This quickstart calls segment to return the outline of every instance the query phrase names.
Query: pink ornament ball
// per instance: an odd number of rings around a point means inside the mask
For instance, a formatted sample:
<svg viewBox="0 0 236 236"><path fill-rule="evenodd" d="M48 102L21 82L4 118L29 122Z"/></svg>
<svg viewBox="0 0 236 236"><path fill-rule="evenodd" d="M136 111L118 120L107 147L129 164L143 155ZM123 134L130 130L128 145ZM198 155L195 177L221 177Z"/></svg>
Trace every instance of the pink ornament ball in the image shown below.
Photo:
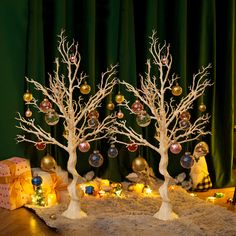
<svg viewBox="0 0 236 236"><path fill-rule="evenodd" d="M80 151L84 153L84 152L88 152L90 150L90 146L89 142L85 141L83 142L81 142L78 147Z"/></svg>
<svg viewBox="0 0 236 236"><path fill-rule="evenodd" d="M171 153L175 154L179 154L181 152L182 148L181 144L177 142L175 142L170 145L170 149Z"/></svg>
<svg viewBox="0 0 236 236"><path fill-rule="evenodd" d="M141 104L139 100L137 100L132 104L131 108L133 112L137 114L141 112L142 110L143 112L143 108L144 109L142 104Z"/></svg>

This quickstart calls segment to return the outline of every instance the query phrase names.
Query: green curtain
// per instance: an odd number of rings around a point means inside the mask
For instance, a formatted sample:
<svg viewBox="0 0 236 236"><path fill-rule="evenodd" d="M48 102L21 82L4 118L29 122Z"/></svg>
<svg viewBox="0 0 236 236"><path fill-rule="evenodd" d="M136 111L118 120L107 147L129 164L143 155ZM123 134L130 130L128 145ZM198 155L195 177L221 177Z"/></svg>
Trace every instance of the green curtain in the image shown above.
<svg viewBox="0 0 236 236"><path fill-rule="evenodd" d="M148 0L144 1L126 0L1 0L0 5L0 50L2 59L0 64L1 84L1 121L0 125L2 133L1 146L1 160L14 156L21 156L30 159L32 166L39 166L41 157L47 152L52 153L60 165L65 169L68 156L65 152L56 147L48 147L46 151L37 151L34 146L26 143L16 144L15 137L20 131L14 126L17 124L14 118L17 112L23 113L26 109L22 97L26 89L30 89L25 80L25 76L39 81L44 84L48 83L48 72L52 72L54 68L54 59L57 55L57 36L64 28L69 40L74 39L79 42L79 49L82 56L82 70L89 75L88 82L92 88L92 92L96 91L96 85L99 81L100 75L111 64L119 64L118 77L139 87L139 74L145 74L145 62L148 57L149 37L155 28L160 41L170 43L173 60L173 71L181 77L180 83L186 95L193 74L203 65L212 64L212 68L209 76L214 84L199 100L199 104L203 101L207 106L207 111L212 115L208 128L212 133L202 139L210 145L210 154L206 157L211 177L215 187L233 186L235 184L232 172L234 157L234 91L235 69L235 12L236 5L234 0L221 1L209 0L190 1L186 0ZM126 148L119 145L119 157L115 159L107 158L106 150L109 146L106 140L95 143L93 147L99 147L105 159L104 165L95 171L97 175L116 181L122 180L131 170L131 162L139 153L146 158L158 177L158 168L159 156L151 150L141 146L136 153L127 152ZM170 156L168 171L173 177L184 170L179 163L180 156L174 157ZM81 175L92 169L87 162L88 154L78 153L78 162L77 169ZM104 107L119 91L124 94L127 100L133 102L135 98L125 92L124 88L118 85L114 90L112 95L105 100L102 117L109 113ZM152 140L155 133L151 127L143 129L136 126L144 136ZM61 125L50 130L54 136L61 136L63 129ZM125 113L129 123L134 123L129 114ZM195 143L190 143L185 148L193 149ZM198 116L197 107L193 112L193 117ZM34 95L40 100L42 96L38 94Z"/></svg>

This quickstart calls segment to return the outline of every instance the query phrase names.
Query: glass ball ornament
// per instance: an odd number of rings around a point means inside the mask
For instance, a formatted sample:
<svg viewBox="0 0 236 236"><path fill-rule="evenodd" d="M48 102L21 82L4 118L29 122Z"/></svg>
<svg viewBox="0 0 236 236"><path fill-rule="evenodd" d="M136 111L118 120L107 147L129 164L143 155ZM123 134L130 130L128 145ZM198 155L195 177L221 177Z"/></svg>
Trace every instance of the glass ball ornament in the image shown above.
<svg viewBox="0 0 236 236"><path fill-rule="evenodd" d="M206 105L202 103L201 103L198 108L200 112L205 112L206 110Z"/></svg>
<svg viewBox="0 0 236 236"><path fill-rule="evenodd" d="M162 57L161 61L163 65L166 65L168 62L168 60L166 56Z"/></svg>
<svg viewBox="0 0 236 236"><path fill-rule="evenodd" d="M46 147L46 143L42 142L37 142L35 145L36 149L42 151L40 150L44 150Z"/></svg>
<svg viewBox="0 0 236 236"><path fill-rule="evenodd" d="M138 147L138 145L134 143L132 143L127 146L128 151L133 152L137 151Z"/></svg>
<svg viewBox="0 0 236 236"><path fill-rule="evenodd" d="M112 158L116 158L118 155L118 149L114 146L116 145L112 144L111 145L108 150L108 157Z"/></svg>
<svg viewBox="0 0 236 236"><path fill-rule="evenodd" d="M113 110L115 107L114 103L110 101L107 105L106 108L109 110Z"/></svg>
<svg viewBox="0 0 236 236"><path fill-rule="evenodd" d="M56 125L59 121L59 116L57 112L53 109L50 109L45 115L45 122L49 125L51 126Z"/></svg>
<svg viewBox="0 0 236 236"><path fill-rule="evenodd" d="M149 125L151 122L151 118L149 114L148 114L144 111L141 112L137 115L136 120L137 124L141 127L145 127Z"/></svg>
<svg viewBox="0 0 236 236"><path fill-rule="evenodd" d="M188 129L190 127L191 123L187 120L181 120L179 123L180 127L183 129Z"/></svg>
<svg viewBox="0 0 236 236"><path fill-rule="evenodd" d="M85 95L90 93L91 89L91 86L86 83L88 82L83 82L85 83L81 85L80 88L80 92Z"/></svg>
<svg viewBox="0 0 236 236"><path fill-rule="evenodd" d="M52 105L50 101L46 98L45 97L41 103L40 103L39 107L41 111L45 113L49 111L52 107Z"/></svg>
<svg viewBox="0 0 236 236"><path fill-rule="evenodd" d="M125 98L124 100L124 95L123 95L119 93L115 96L115 99L116 103L120 104L124 102Z"/></svg>
<svg viewBox="0 0 236 236"><path fill-rule="evenodd" d="M182 157L181 156L180 163L183 168L190 169L194 164L194 157L192 156L190 152L185 152L185 153Z"/></svg>
<svg viewBox="0 0 236 236"><path fill-rule="evenodd" d="M139 156L135 158L132 162L132 170L135 172L140 172L146 170L147 166L148 168L148 164L147 162L143 157Z"/></svg>
<svg viewBox="0 0 236 236"><path fill-rule="evenodd" d="M76 63L77 61L77 59L75 55L73 54L71 54L69 59L71 63Z"/></svg>
<svg viewBox="0 0 236 236"><path fill-rule="evenodd" d="M25 112L25 116L28 118L30 118L32 116L32 112L29 107Z"/></svg>
<svg viewBox="0 0 236 236"><path fill-rule="evenodd" d="M96 110L92 110L94 111L89 112L88 116L89 118L96 117L94 118L99 118L99 112Z"/></svg>
<svg viewBox="0 0 236 236"><path fill-rule="evenodd" d="M122 119L124 116L124 114L120 109L117 114L117 117L118 119Z"/></svg>
<svg viewBox="0 0 236 236"><path fill-rule="evenodd" d="M176 85L172 87L172 94L175 96L180 96L182 93L182 87L177 84Z"/></svg>
<svg viewBox="0 0 236 236"><path fill-rule="evenodd" d="M189 112L187 111L185 111L180 114L180 119L183 120L190 120L191 116Z"/></svg>
<svg viewBox="0 0 236 236"><path fill-rule="evenodd" d="M88 122L88 126L93 129L97 128L99 124L99 122L97 118L95 117L93 117L89 119Z"/></svg>
<svg viewBox="0 0 236 236"><path fill-rule="evenodd" d="M27 90L25 94L24 92L23 99L25 102L31 102L33 98L33 97L32 93Z"/></svg>
<svg viewBox="0 0 236 236"><path fill-rule="evenodd" d="M209 152L209 147L207 143L203 141L200 142L195 146L194 151L194 155L199 157L202 156L206 156Z"/></svg>
<svg viewBox="0 0 236 236"><path fill-rule="evenodd" d="M80 143L79 143L78 147L80 151L84 153L89 151L90 150L90 146L89 142L85 141L84 141Z"/></svg>
<svg viewBox="0 0 236 236"><path fill-rule="evenodd" d="M37 175L38 176L34 176L31 181L32 185L35 186L40 186L41 185L43 181L42 177Z"/></svg>
<svg viewBox="0 0 236 236"><path fill-rule="evenodd" d="M175 154L179 154L181 152L182 148L181 144L177 142L174 142L170 145L170 149L171 153Z"/></svg>
<svg viewBox="0 0 236 236"><path fill-rule="evenodd" d="M136 100L135 101L131 106L132 111L137 114L141 112L142 110L143 112L143 106L138 99Z"/></svg>
<svg viewBox="0 0 236 236"><path fill-rule="evenodd" d="M99 150L95 150L89 157L89 164L93 167L99 167L103 164L104 160L103 156L100 154Z"/></svg>
<svg viewBox="0 0 236 236"><path fill-rule="evenodd" d="M41 169L45 171L54 171L57 165L57 164L54 158L49 154L48 154L43 157L42 158L40 164Z"/></svg>

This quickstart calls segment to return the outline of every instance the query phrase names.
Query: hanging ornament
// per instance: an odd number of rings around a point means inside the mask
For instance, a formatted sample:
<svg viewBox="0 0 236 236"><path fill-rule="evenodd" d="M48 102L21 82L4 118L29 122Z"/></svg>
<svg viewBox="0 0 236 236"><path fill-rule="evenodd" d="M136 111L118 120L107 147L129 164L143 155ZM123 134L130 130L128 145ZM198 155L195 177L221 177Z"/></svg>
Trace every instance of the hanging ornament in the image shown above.
<svg viewBox="0 0 236 236"><path fill-rule="evenodd" d="M118 155L118 151L114 144L111 144L111 145L108 150L108 156L111 158L116 158Z"/></svg>
<svg viewBox="0 0 236 236"><path fill-rule="evenodd" d="M185 111L180 114L180 118L181 120L185 120L189 121L191 117L190 113L187 111Z"/></svg>
<svg viewBox="0 0 236 236"><path fill-rule="evenodd" d="M124 102L124 95L120 94L120 92L118 92L118 93L115 97L115 99L116 103L120 104Z"/></svg>
<svg viewBox="0 0 236 236"><path fill-rule="evenodd" d="M43 142L37 142L35 145L36 149L39 150L44 150L46 148L46 144Z"/></svg>
<svg viewBox="0 0 236 236"><path fill-rule="evenodd" d="M177 142L173 142L170 146L170 151L174 154L179 154L181 152L182 148L181 144Z"/></svg>
<svg viewBox="0 0 236 236"><path fill-rule="evenodd" d="M206 110L206 105L203 103L201 103L198 108L200 112L205 112Z"/></svg>
<svg viewBox="0 0 236 236"><path fill-rule="evenodd" d="M165 65L168 63L167 57L165 56L163 56L161 60L162 64Z"/></svg>
<svg viewBox="0 0 236 236"><path fill-rule="evenodd" d="M84 83L84 85L83 83L80 87L80 92L85 95L90 93L91 89L91 86L87 84L86 80Z"/></svg>
<svg viewBox="0 0 236 236"><path fill-rule="evenodd" d="M138 114L143 110L143 106L138 99L132 104L131 108L134 113Z"/></svg>
<svg viewBox="0 0 236 236"><path fill-rule="evenodd" d="M180 120L179 124L182 129L188 129L190 127L191 123L187 120Z"/></svg>
<svg viewBox="0 0 236 236"><path fill-rule="evenodd" d="M177 82L176 85L172 87L172 94L175 96L180 96L182 93L182 87L179 86Z"/></svg>
<svg viewBox="0 0 236 236"><path fill-rule="evenodd" d="M124 116L124 114L120 109L117 114L117 118L122 119Z"/></svg>
<svg viewBox="0 0 236 236"><path fill-rule="evenodd" d="M32 93L27 90L25 94L24 92L23 99L25 102L31 102L33 98L33 97Z"/></svg>
<svg viewBox="0 0 236 236"><path fill-rule="evenodd" d="M45 120L47 124L52 126L57 124L59 121L59 116L57 112L53 109L50 109L45 115Z"/></svg>
<svg viewBox="0 0 236 236"><path fill-rule="evenodd" d="M88 122L88 126L93 129L97 128L99 124L99 122L97 118L95 117L93 117L89 119Z"/></svg>
<svg viewBox="0 0 236 236"><path fill-rule="evenodd" d="M134 143L132 143L128 145L127 148L130 152L134 152L137 151L138 147L138 145Z"/></svg>
<svg viewBox="0 0 236 236"><path fill-rule="evenodd" d="M71 63L76 63L77 61L77 59L75 55L74 54L73 52L72 54L71 54L69 59Z"/></svg>
<svg viewBox="0 0 236 236"><path fill-rule="evenodd" d="M94 111L89 112L88 116L89 118L96 117L94 118L99 118L99 112L96 110L92 110Z"/></svg>
<svg viewBox="0 0 236 236"><path fill-rule="evenodd" d="M198 157L202 156L206 156L209 152L209 147L207 143L203 141L200 142L195 146L194 151L194 155L197 155Z"/></svg>
<svg viewBox="0 0 236 236"><path fill-rule="evenodd" d="M99 150L95 150L89 157L89 164L93 167L100 167L103 163L104 160L102 155L100 154Z"/></svg>
<svg viewBox="0 0 236 236"><path fill-rule="evenodd" d="M146 111L142 111L137 115L136 120L137 124L141 127L145 127L149 125L151 122L151 118L149 114L148 115Z"/></svg>
<svg viewBox="0 0 236 236"><path fill-rule="evenodd" d="M135 158L132 162L132 168L134 172L140 172L146 170L147 166L148 168L148 164L147 162L143 157L139 156Z"/></svg>
<svg viewBox="0 0 236 236"><path fill-rule="evenodd" d="M37 175L38 176L34 176L31 181L32 185L35 186L40 186L41 185L43 181L42 177Z"/></svg>
<svg viewBox="0 0 236 236"><path fill-rule="evenodd" d="M181 157L180 162L180 163L183 168L190 169L194 164L194 159L190 152L185 152L185 154Z"/></svg>
<svg viewBox="0 0 236 236"><path fill-rule="evenodd" d="M25 112L25 116L28 118L30 118L32 116L32 112L29 107Z"/></svg>
<svg viewBox="0 0 236 236"><path fill-rule="evenodd" d="M40 103L39 107L41 111L45 113L49 111L52 107L52 105L48 99L46 98L45 97L41 103Z"/></svg>
<svg viewBox="0 0 236 236"><path fill-rule="evenodd" d="M80 151L84 153L89 151L90 150L90 146L89 142L85 141L84 141L80 143L79 143L78 147Z"/></svg>
<svg viewBox="0 0 236 236"><path fill-rule="evenodd" d="M106 105L108 106L106 106L108 110L113 110L115 107L114 103L111 101Z"/></svg>
<svg viewBox="0 0 236 236"><path fill-rule="evenodd" d="M55 160L51 155L48 154L42 158L40 164L41 169L45 171L55 171L55 169L57 165L56 161Z"/></svg>

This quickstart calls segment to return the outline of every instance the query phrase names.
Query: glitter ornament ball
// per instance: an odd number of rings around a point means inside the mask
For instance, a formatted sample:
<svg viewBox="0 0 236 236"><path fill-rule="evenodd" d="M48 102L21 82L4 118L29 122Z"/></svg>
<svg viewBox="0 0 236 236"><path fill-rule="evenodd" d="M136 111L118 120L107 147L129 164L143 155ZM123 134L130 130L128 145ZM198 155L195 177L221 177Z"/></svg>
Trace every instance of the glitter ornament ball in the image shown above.
<svg viewBox="0 0 236 236"><path fill-rule="evenodd" d="M183 168L190 169L194 164L194 159L190 152L185 152L185 154L181 157L180 162L180 163Z"/></svg>
<svg viewBox="0 0 236 236"><path fill-rule="evenodd" d="M123 95L119 93L115 96L115 99L116 103L120 104L124 102L124 95Z"/></svg>
<svg viewBox="0 0 236 236"><path fill-rule="evenodd" d="M32 93L27 90L25 94L24 92L23 99L25 102L29 102L32 101L33 97Z"/></svg>
<svg viewBox="0 0 236 236"><path fill-rule="evenodd" d="M94 111L89 112L88 116L89 118L96 117L94 118L99 118L99 112L96 110L92 110Z"/></svg>
<svg viewBox="0 0 236 236"><path fill-rule="evenodd" d="M46 148L46 144L43 142L39 142L35 144L36 149L39 150L44 150Z"/></svg>
<svg viewBox="0 0 236 236"><path fill-rule="evenodd" d="M144 127L148 126L151 122L151 117L144 111L141 112L137 115L136 120L137 124L141 127Z"/></svg>
<svg viewBox="0 0 236 236"><path fill-rule="evenodd" d="M80 92L85 95L90 93L91 89L91 86L86 83L88 82L83 82L85 83L81 85L80 88Z"/></svg>
<svg viewBox="0 0 236 236"><path fill-rule="evenodd" d="M142 110L143 112L143 105L141 104L139 100L137 100L132 104L131 108L134 113L139 114Z"/></svg>
<svg viewBox="0 0 236 236"><path fill-rule="evenodd" d="M95 150L89 157L89 164L93 167L100 167L103 163L104 160L103 157L98 150Z"/></svg>
<svg viewBox="0 0 236 236"><path fill-rule="evenodd" d="M106 107L108 110L112 110L116 107L115 106L113 102L109 102Z"/></svg>
<svg viewBox="0 0 236 236"><path fill-rule="evenodd" d="M185 111L180 114L180 119L183 120L190 120L191 116L189 112L187 111Z"/></svg>
<svg viewBox="0 0 236 236"><path fill-rule="evenodd" d="M79 143L78 147L80 151L84 153L89 151L90 150L90 146L89 142L85 141L80 143Z"/></svg>
<svg viewBox="0 0 236 236"><path fill-rule="evenodd" d="M202 103L203 104L200 104L198 108L200 112L205 112L206 110L206 105Z"/></svg>
<svg viewBox="0 0 236 236"><path fill-rule="evenodd" d="M47 124L52 126L57 124L59 121L59 116L58 114L54 109L50 109L45 115L45 121Z"/></svg>
<svg viewBox="0 0 236 236"><path fill-rule="evenodd" d="M148 163L147 162L143 157L139 156L135 158L132 162L132 168L134 172L138 172L143 171L148 167Z"/></svg>
<svg viewBox="0 0 236 236"><path fill-rule="evenodd" d="M44 100L40 103L39 107L41 111L45 113L49 111L52 107L52 105L48 99L47 98L43 99Z"/></svg>
<svg viewBox="0 0 236 236"><path fill-rule="evenodd" d="M108 150L108 156L111 158L116 158L118 155L118 151L114 144L111 144L111 145Z"/></svg>
<svg viewBox="0 0 236 236"><path fill-rule="evenodd" d="M183 129L188 129L190 127L191 123L187 120L181 120L179 123L180 127Z"/></svg>
<svg viewBox="0 0 236 236"><path fill-rule="evenodd" d="M133 152L137 151L138 147L138 145L134 143L130 143L132 144L129 144L127 148L129 150L127 151Z"/></svg>
<svg viewBox="0 0 236 236"><path fill-rule="evenodd" d="M179 154L181 152L182 148L181 144L177 142L174 142L170 145L170 149L171 153L175 154Z"/></svg>
<svg viewBox="0 0 236 236"><path fill-rule="evenodd" d="M36 176L32 178L31 182L33 186L40 186L41 185L43 181L41 176Z"/></svg>
<svg viewBox="0 0 236 236"><path fill-rule="evenodd" d="M89 119L88 122L88 126L93 129L97 128L97 127L99 124L99 122L97 118L95 117L93 117Z"/></svg>
<svg viewBox="0 0 236 236"><path fill-rule="evenodd" d="M55 170L55 169L57 165L56 161L55 160L51 155L48 154L42 158L40 164L41 169L45 171L50 171Z"/></svg>
<svg viewBox="0 0 236 236"><path fill-rule="evenodd" d="M32 112L29 107L25 112L25 116L28 118L30 118L32 116Z"/></svg>
<svg viewBox="0 0 236 236"><path fill-rule="evenodd" d="M182 87L177 84L176 85L172 87L172 94L175 96L180 96L182 93Z"/></svg>
<svg viewBox="0 0 236 236"><path fill-rule="evenodd" d="M124 113L120 110L119 112L118 110L117 117L117 118L122 119L124 117Z"/></svg>

